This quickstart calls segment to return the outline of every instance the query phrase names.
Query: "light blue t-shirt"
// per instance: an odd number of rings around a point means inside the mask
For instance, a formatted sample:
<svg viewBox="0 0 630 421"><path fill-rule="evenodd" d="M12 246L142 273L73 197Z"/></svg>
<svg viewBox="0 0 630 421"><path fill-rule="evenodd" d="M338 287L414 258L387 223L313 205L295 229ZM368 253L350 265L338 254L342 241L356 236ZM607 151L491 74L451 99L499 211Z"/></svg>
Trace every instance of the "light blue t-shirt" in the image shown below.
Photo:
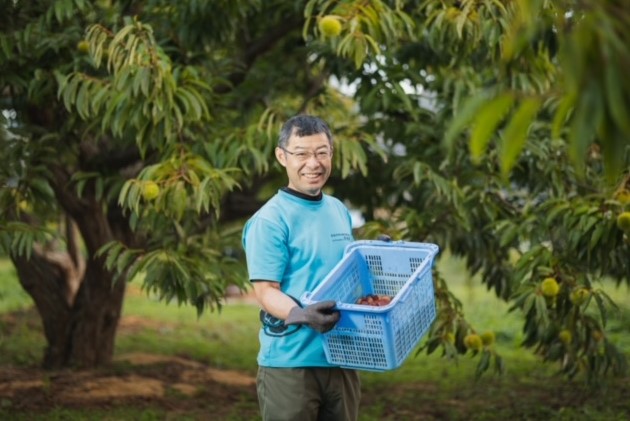
<svg viewBox="0 0 630 421"><path fill-rule="evenodd" d="M299 301L304 292L312 291L342 258L345 247L353 240L351 218L348 210L339 199L323 194L321 200L309 200L280 189L245 225L242 237L250 280L278 281L282 291ZM306 326L281 326L278 330L263 325L259 333L260 346L258 365L268 367L324 367L331 366L325 359L321 334Z"/></svg>

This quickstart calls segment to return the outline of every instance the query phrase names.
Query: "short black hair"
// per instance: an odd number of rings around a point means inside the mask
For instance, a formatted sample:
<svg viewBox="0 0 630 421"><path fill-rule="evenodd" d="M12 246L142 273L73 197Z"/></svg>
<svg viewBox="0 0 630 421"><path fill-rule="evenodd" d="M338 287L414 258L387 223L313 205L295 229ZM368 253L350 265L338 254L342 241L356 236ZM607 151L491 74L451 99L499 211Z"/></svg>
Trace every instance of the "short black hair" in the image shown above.
<svg viewBox="0 0 630 421"><path fill-rule="evenodd" d="M296 115L285 122L281 129L278 144L279 147L283 148L287 147L289 139L293 134L300 137L323 133L327 136L331 148L333 144L333 138L329 127L325 121L317 117L308 115Z"/></svg>

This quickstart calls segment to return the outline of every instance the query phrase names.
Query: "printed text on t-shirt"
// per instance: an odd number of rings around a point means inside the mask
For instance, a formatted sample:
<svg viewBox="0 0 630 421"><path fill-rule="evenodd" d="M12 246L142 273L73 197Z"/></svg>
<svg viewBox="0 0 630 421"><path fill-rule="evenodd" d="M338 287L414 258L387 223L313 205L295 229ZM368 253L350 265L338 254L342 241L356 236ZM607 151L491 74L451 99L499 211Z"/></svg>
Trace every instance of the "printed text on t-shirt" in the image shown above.
<svg viewBox="0 0 630 421"><path fill-rule="evenodd" d="M350 234L346 233L335 233L330 235L333 242L342 241L352 241L352 238Z"/></svg>

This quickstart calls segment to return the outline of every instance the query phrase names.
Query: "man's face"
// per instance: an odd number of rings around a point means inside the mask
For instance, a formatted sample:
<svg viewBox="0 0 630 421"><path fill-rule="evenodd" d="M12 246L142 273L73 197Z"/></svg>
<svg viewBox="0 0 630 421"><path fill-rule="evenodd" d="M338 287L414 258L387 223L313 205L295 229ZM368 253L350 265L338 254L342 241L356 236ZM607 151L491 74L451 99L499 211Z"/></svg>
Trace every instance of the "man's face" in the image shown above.
<svg viewBox="0 0 630 421"><path fill-rule="evenodd" d="M312 135L301 137L293 135L290 137L286 148L277 147L275 151L277 159L286 169L289 182L288 187L296 191L309 195L314 196L318 195L329 177L331 172L331 165L332 149L329 143L328 139L324 133L321 133Z"/></svg>

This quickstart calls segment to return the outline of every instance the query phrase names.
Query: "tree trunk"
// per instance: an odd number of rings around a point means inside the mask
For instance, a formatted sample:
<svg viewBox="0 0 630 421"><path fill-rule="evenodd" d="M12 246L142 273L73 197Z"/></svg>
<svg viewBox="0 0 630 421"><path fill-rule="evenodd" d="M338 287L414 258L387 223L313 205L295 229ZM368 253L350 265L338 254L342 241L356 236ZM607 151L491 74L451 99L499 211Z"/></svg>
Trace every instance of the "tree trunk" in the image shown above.
<svg viewBox="0 0 630 421"><path fill-rule="evenodd" d="M44 368L55 369L70 367L91 368L110 363L113 356L117 328L121 313L126 284L124 279L114 283L113 274L105 269L104 258L95 257L100 247L117 238L127 244L134 244L134 236L129 229L129 225L119 209L104 211L101 203L95 200L77 198L59 187L65 185L67 178L59 175L60 182L53 184L60 202L65 209L65 250L60 250L55 244L39 245L35 247L31 256L12 257L21 284L33 299L41 319L47 343L42 364Z"/></svg>
<svg viewBox="0 0 630 421"><path fill-rule="evenodd" d="M111 274L104 269L103 261L93 260L88 264L84 281L81 285L73 309L70 324L72 331L69 354L74 365L85 367L94 367L110 363L113 355L118 323L120 319L126 284L125 280L114 282Z"/></svg>
<svg viewBox="0 0 630 421"><path fill-rule="evenodd" d="M68 271L63 269L62 265L40 253L34 253L29 260L23 257L13 259L21 285L33 299L42 321L45 337L47 342L42 363L44 368L53 369L68 367L90 368L109 363L113 355L116 331L122 307L125 289L125 281L112 284L112 275L103 269L102 260L89 260L76 295L70 303L68 299L68 290L72 284Z"/></svg>

